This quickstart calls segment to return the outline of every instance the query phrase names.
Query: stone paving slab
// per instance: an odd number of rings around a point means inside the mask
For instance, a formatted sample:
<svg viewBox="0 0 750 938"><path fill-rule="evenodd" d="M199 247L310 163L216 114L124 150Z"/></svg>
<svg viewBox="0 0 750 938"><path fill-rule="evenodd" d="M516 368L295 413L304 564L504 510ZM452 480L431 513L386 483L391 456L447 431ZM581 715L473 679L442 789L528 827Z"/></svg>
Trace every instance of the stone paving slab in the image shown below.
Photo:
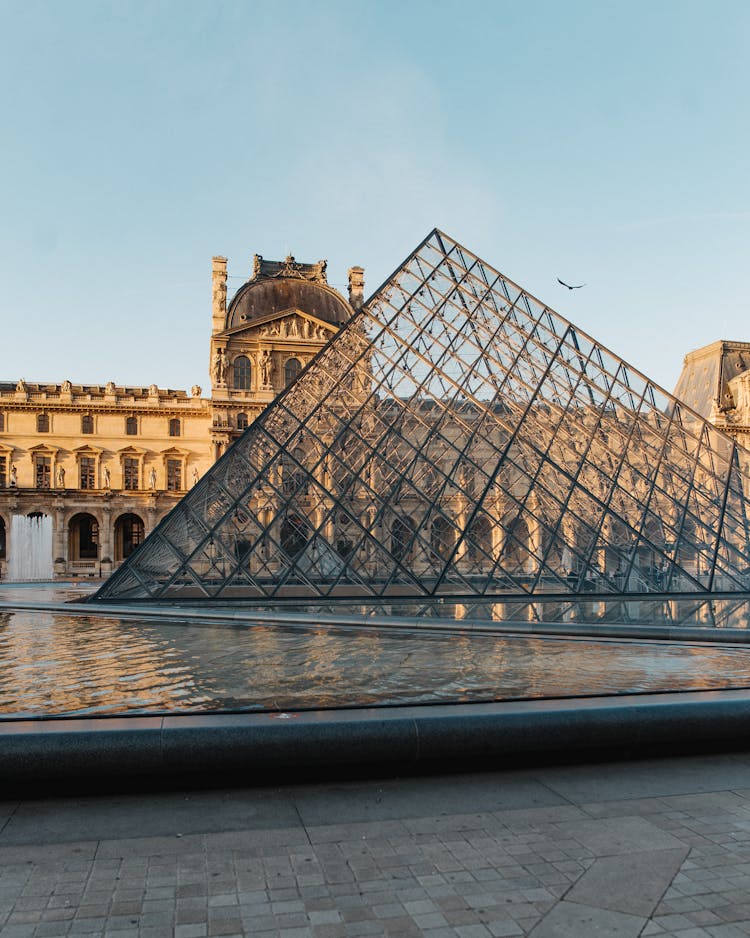
<svg viewBox="0 0 750 938"><path fill-rule="evenodd" d="M486 938L493 936L625 936L671 935L692 938L750 935L750 760L744 754L695 758L330 784L0 802L0 937L45 938L88 936L199 938L217 935L334 938L363 935Z"/></svg>

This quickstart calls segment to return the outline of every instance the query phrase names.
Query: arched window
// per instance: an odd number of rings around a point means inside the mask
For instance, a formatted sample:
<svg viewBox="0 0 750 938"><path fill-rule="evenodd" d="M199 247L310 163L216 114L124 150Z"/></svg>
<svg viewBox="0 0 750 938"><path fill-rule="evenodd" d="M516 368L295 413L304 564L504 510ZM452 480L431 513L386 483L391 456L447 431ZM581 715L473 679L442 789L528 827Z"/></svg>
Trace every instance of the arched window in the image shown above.
<svg viewBox="0 0 750 938"><path fill-rule="evenodd" d="M235 389L247 390L251 390L252 374L252 370L250 361L245 355L241 355L234 359L233 368L233 385Z"/></svg>
<svg viewBox="0 0 750 938"><path fill-rule="evenodd" d="M179 437L181 434L181 422L179 418L173 418L169 420L169 437Z"/></svg>
<svg viewBox="0 0 750 938"><path fill-rule="evenodd" d="M92 415L87 414L82 416L81 421L81 430L82 434L93 434L94 430L94 420Z"/></svg>
<svg viewBox="0 0 750 938"><path fill-rule="evenodd" d="M282 523L280 532L281 548L287 555L293 558L297 556L303 550L309 539L311 533L310 528L306 520L298 514L288 513Z"/></svg>
<svg viewBox="0 0 750 938"><path fill-rule="evenodd" d="M431 527L431 546L434 558L444 561L449 558L454 544L454 530L448 521L440 515L433 520Z"/></svg>
<svg viewBox="0 0 750 938"><path fill-rule="evenodd" d="M285 364L285 384L288 385L297 378L302 368L301 362L296 358L289 358Z"/></svg>
<svg viewBox="0 0 750 938"><path fill-rule="evenodd" d="M391 527L391 554L398 562L408 557L411 552L412 546L412 539L414 535L415 527L414 522L409 518L397 518L393 523Z"/></svg>
<svg viewBox="0 0 750 938"><path fill-rule="evenodd" d="M122 561L131 555L144 539L144 523L140 517L132 513L127 513L118 518L114 526L115 561Z"/></svg>
<svg viewBox="0 0 750 938"><path fill-rule="evenodd" d="M49 415L45 413L37 414L37 432L49 432L50 424Z"/></svg>
<svg viewBox="0 0 750 938"><path fill-rule="evenodd" d="M131 416L126 418L126 435L137 435L138 431L138 426L137 417Z"/></svg>
<svg viewBox="0 0 750 938"><path fill-rule="evenodd" d="M99 543L98 545L99 530L98 523L92 515L87 513L78 513L69 521L69 557L72 561L83 560L98 560Z"/></svg>
<svg viewBox="0 0 750 938"><path fill-rule="evenodd" d="M479 514L473 520L468 529L466 537L466 547L468 559L473 563L483 565L489 563L492 556L492 530L488 517Z"/></svg>
<svg viewBox="0 0 750 938"><path fill-rule="evenodd" d="M246 429L248 426L248 417L247 413L242 412L237 415L236 421L237 429L242 430Z"/></svg>

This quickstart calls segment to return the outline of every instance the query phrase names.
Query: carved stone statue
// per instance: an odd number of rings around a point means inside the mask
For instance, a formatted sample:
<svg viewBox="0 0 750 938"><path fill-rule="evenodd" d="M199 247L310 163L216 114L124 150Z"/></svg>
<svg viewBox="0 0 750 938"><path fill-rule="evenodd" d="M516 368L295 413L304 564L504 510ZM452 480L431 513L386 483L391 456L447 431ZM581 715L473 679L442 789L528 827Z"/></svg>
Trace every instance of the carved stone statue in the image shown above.
<svg viewBox="0 0 750 938"><path fill-rule="evenodd" d="M27 385L22 377L17 383L16 387L16 391L21 392L27 392Z"/></svg>
<svg viewBox="0 0 750 938"><path fill-rule="evenodd" d="M17 486L17 469L15 465L11 465L10 474L10 484L13 488Z"/></svg>
<svg viewBox="0 0 750 938"><path fill-rule="evenodd" d="M299 333L297 319L298 318L294 317L289 321L289 337L294 338L299 337Z"/></svg>
<svg viewBox="0 0 750 938"><path fill-rule="evenodd" d="M262 386L267 387L271 385L271 376L273 364L271 354L269 350L263 350L258 357L258 365L260 372Z"/></svg>
<svg viewBox="0 0 750 938"><path fill-rule="evenodd" d="M195 486L199 480L199 474L197 468L198 467L193 467L192 476L193 487L194 486Z"/></svg>
<svg viewBox="0 0 750 938"><path fill-rule="evenodd" d="M213 288L213 299L215 303L223 306L226 295L226 284L223 279L218 278L214 281Z"/></svg>
<svg viewBox="0 0 750 938"><path fill-rule="evenodd" d="M215 386L225 384L227 372L227 363L223 349L218 348L214 356L212 368L212 375Z"/></svg>
<svg viewBox="0 0 750 938"><path fill-rule="evenodd" d="M253 260L253 268L252 279L255 280L259 278L261 273L261 269L262 255L255 254Z"/></svg>
<svg viewBox="0 0 750 938"><path fill-rule="evenodd" d="M158 396L158 388L157 384L151 384L149 387L149 395L152 396Z"/></svg>
<svg viewBox="0 0 750 938"><path fill-rule="evenodd" d="M194 384L191 389L191 397L200 397L202 393L202 387Z"/></svg>
<svg viewBox="0 0 750 938"><path fill-rule="evenodd" d="M61 391L64 393L71 393L72 389L72 385L70 381L66 379L63 382L61 386Z"/></svg>
<svg viewBox="0 0 750 938"><path fill-rule="evenodd" d="M303 319L301 325L302 337L305 339L309 338L310 332L310 323L307 319Z"/></svg>
<svg viewBox="0 0 750 938"><path fill-rule="evenodd" d="M156 469L152 466L149 473L149 487L152 491L156 489Z"/></svg>
<svg viewBox="0 0 750 938"><path fill-rule="evenodd" d="M65 470L61 465L57 471L57 488L65 488Z"/></svg>
<svg viewBox="0 0 750 938"><path fill-rule="evenodd" d="M115 387L114 382L108 381L105 388L105 393L110 395L115 393Z"/></svg>
<svg viewBox="0 0 750 938"><path fill-rule="evenodd" d="M103 489L110 489L111 482L110 471L108 467L104 467L103 472Z"/></svg>

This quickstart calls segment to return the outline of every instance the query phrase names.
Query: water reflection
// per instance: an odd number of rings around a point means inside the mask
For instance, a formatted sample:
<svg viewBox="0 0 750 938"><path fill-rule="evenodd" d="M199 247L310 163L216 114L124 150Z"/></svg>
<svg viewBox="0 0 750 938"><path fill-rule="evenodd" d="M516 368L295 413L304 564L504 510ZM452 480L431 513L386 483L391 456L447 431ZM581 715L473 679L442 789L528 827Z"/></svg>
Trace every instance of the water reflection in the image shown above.
<svg viewBox="0 0 750 938"><path fill-rule="evenodd" d="M491 602L484 600L473 601L466 599L459 603L451 603L441 599L419 602L402 602L384 603L380 601L366 604L339 603L294 605L257 605L256 609L302 611L312 614L342 613L363 616L394 616L425 619L456 619L469 622L566 623L652 625L664 625L690 627L746 629L750 627L750 600L732 595L725 597L698 598L580 599L532 600L517 598Z"/></svg>
<svg viewBox="0 0 750 938"><path fill-rule="evenodd" d="M271 624L247 626L180 620L160 621L16 611L0 617L0 713L4 717L77 714L289 709L612 694L750 686L750 648L730 647L518 636L480 633L379 630L375 628L289 628Z"/></svg>

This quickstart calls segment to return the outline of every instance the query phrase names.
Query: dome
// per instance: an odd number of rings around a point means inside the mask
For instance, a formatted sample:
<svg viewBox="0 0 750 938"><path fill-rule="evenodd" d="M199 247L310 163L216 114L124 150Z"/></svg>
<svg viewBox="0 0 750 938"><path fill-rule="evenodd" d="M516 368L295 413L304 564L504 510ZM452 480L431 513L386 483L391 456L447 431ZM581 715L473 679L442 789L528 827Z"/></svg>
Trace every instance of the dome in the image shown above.
<svg viewBox="0 0 750 938"><path fill-rule="evenodd" d="M338 325L345 323L352 315L352 309L342 296L328 286L299 278L281 277L252 280L242 286L232 300L227 311L227 328L235 328L248 322L296 308L317 318Z"/></svg>

